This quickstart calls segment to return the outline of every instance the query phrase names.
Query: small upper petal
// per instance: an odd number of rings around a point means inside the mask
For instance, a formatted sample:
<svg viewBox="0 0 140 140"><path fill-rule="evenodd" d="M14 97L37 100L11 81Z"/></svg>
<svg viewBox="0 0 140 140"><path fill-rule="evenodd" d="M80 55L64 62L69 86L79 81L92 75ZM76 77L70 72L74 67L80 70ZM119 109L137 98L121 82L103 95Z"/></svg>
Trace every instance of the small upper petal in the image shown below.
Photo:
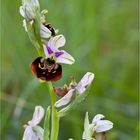
<svg viewBox="0 0 140 140"><path fill-rule="evenodd" d="M58 35L54 37L53 37L49 40L48 45L50 47L54 50L56 50L60 47L64 46L66 41L64 36L62 35Z"/></svg>
<svg viewBox="0 0 140 140"><path fill-rule="evenodd" d="M81 84L82 82L82 85L86 86L90 84L92 83L90 82L92 82L94 78L94 74L90 72L87 72L83 77L80 82Z"/></svg>
<svg viewBox="0 0 140 140"><path fill-rule="evenodd" d="M63 50L61 50L62 54L57 57L56 60L57 63L72 64L75 62L74 58L69 54L65 51Z"/></svg>
<svg viewBox="0 0 140 140"><path fill-rule="evenodd" d="M107 131L113 128L113 123L111 121L105 120L102 120L98 121L94 129L95 129L96 133L97 131L98 133Z"/></svg>
<svg viewBox="0 0 140 140"><path fill-rule="evenodd" d="M65 105L69 103L70 102L73 95L73 93L75 89L71 89L67 94L55 103L56 108L57 107L60 107Z"/></svg>
<svg viewBox="0 0 140 140"><path fill-rule="evenodd" d="M41 29L40 34L42 38L49 38L51 35L51 31L46 27L44 27L46 26L41 23L40 31Z"/></svg>
<svg viewBox="0 0 140 140"><path fill-rule="evenodd" d="M44 111L43 107L39 106L36 106L35 109L32 120L28 122L29 125L34 126L35 126L40 123L40 122L44 116Z"/></svg>
<svg viewBox="0 0 140 140"><path fill-rule="evenodd" d="M104 118L105 118L105 116L101 114L98 114L93 118L92 123L96 123L98 121Z"/></svg>

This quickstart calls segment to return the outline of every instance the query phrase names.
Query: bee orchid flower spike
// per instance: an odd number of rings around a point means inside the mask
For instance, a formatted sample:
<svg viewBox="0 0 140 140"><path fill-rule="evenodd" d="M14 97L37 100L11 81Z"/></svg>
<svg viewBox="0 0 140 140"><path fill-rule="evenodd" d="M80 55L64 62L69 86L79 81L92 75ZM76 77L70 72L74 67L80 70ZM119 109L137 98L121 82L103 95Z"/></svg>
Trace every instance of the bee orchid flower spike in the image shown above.
<svg viewBox="0 0 140 140"><path fill-rule="evenodd" d="M89 122L88 111L86 114L84 125L83 140L106 140L105 133L107 131L113 128L113 123L111 121L107 120L101 120L106 117L105 116L101 114L97 114L93 119L91 125Z"/></svg>
<svg viewBox="0 0 140 140"><path fill-rule="evenodd" d="M43 140L43 136L44 132L43 128L42 128L39 126L38 125L41 121L44 115L44 109L40 106L36 106L35 109L32 120L27 123L29 124L25 125L24 126L25 129L24 134L22 140L36 140L40 139L38 140Z"/></svg>

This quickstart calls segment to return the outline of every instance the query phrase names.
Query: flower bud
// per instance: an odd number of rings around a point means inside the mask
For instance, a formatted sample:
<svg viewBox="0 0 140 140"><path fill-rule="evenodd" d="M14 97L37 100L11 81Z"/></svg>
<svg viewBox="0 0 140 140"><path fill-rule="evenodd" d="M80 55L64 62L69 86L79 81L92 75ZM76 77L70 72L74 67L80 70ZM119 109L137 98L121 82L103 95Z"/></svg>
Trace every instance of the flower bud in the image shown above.
<svg viewBox="0 0 140 140"><path fill-rule="evenodd" d="M23 0L22 2L22 6L20 6L20 13L26 20L30 21L34 19L36 15L36 14L39 10L40 8L38 0Z"/></svg>

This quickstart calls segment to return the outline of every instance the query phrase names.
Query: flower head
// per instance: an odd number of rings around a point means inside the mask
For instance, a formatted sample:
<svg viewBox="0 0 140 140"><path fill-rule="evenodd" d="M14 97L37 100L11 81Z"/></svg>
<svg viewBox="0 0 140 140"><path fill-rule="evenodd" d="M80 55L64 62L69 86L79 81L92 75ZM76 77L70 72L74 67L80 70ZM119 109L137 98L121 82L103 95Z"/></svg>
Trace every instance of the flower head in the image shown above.
<svg viewBox="0 0 140 140"><path fill-rule="evenodd" d="M76 82L72 82L69 87L68 90L68 92L64 94L66 96L64 96L59 100L56 102L55 106L58 107L63 106L67 104L71 101L74 91L77 90L78 92L78 94L82 94L86 91L87 87L91 84L94 78L94 74L90 72L87 72L83 77L79 83L77 84Z"/></svg>
<svg viewBox="0 0 140 140"><path fill-rule="evenodd" d="M34 19L35 18L36 10L39 10L40 8L38 0L23 0L22 2L22 6L20 6L20 13L26 20L30 21Z"/></svg>
<svg viewBox="0 0 140 140"><path fill-rule="evenodd" d="M95 139L92 137L97 133L101 133L105 134L102 132L105 132L113 128L113 123L111 121L107 120L101 120L106 117L105 116L101 114L97 114L93 119L91 124L89 124L89 122L88 113L86 113L85 121L84 126L83 139L86 140L91 140Z"/></svg>
<svg viewBox="0 0 140 140"><path fill-rule="evenodd" d="M25 125L24 126L25 129L24 134L22 140L39 140L37 139L43 140L43 136L44 130L39 126L38 125L41 121L44 115L44 109L40 106L36 106L35 109L32 120L27 123L29 124Z"/></svg>
<svg viewBox="0 0 140 140"><path fill-rule="evenodd" d="M45 57L39 57L32 62L31 67L32 71L37 77L38 78L42 80L48 81L52 81L52 82L60 80L62 76L62 68L60 64L58 63L73 64L75 60L74 59L72 56L63 50L58 50L58 48L64 46L65 42L65 40L64 36L60 35L57 36L53 37L52 37L44 48Z"/></svg>

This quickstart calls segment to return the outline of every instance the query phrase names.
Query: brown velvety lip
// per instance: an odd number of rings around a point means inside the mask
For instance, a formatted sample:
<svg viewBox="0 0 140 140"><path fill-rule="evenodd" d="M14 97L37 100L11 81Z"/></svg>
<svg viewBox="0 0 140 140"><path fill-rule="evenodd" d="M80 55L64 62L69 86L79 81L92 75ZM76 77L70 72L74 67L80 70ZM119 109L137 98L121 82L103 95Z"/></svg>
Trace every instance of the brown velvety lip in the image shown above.
<svg viewBox="0 0 140 140"><path fill-rule="evenodd" d="M36 58L31 64L30 67L34 75L38 78L42 80L47 82L48 81L56 82L57 81L61 79L62 75L62 68L60 64L56 64L55 61L48 58L49 59L45 59L44 57L40 57Z"/></svg>

